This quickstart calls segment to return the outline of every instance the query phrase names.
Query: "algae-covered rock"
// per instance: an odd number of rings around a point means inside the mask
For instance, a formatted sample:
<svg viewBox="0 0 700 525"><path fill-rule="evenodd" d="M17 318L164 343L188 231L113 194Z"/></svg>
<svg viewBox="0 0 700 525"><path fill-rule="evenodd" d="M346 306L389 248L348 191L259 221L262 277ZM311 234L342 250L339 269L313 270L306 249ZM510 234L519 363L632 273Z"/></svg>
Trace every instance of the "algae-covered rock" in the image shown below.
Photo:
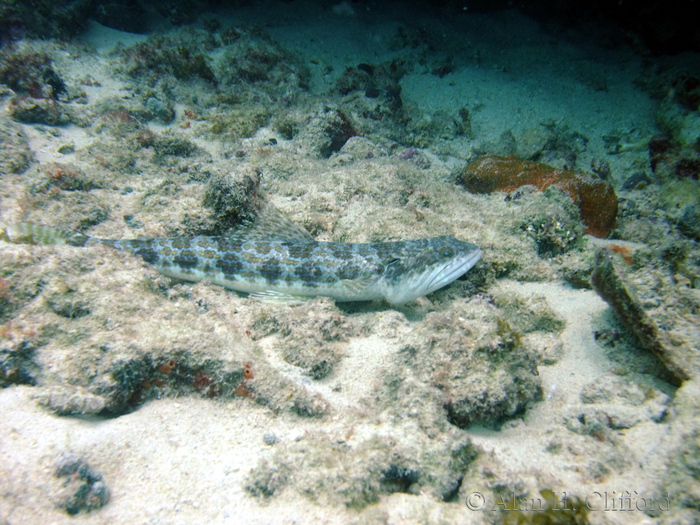
<svg viewBox="0 0 700 525"><path fill-rule="evenodd" d="M336 108L325 108L316 112L313 116L309 117L307 123L299 135L299 139L305 145L305 149L316 152L321 158L328 158L331 154L340 150L349 139L357 134L349 118L340 110Z"/></svg>
<svg viewBox="0 0 700 525"><path fill-rule="evenodd" d="M167 35L156 35L149 37L147 41L143 42L122 50L121 56L122 66L125 72L133 78L144 78L149 82L155 84L160 76L170 75L182 81L193 81L199 79L216 83L216 78L211 66L211 61L205 53L216 47L216 43L211 34L204 31L189 30Z"/></svg>
<svg viewBox="0 0 700 525"><path fill-rule="evenodd" d="M245 171L220 173L213 173L208 181L203 200L203 206L211 209L214 223L208 234L220 234L244 222L253 220L259 206L258 195L260 181L259 174L254 171Z"/></svg>
<svg viewBox="0 0 700 525"><path fill-rule="evenodd" d="M418 495L402 493L395 493L384 497L377 503L364 509L358 518L349 522L349 525L364 525L371 524L400 523L404 525L423 525L427 523L445 525L456 523L468 523L472 512L466 508L462 502L450 502L436 501L423 495Z"/></svg>
<svg viewBox="0 0 700 525"><path fill-rule="evenodd" d="M4 388L10 385L26 384L35 385L40 372L40 366L35 360L36 348L29 338L29 334L24 334L21 327L11 327L15 330L11 331L9 325L3 325L4 337L16 344L6 345L0 351L0 387Z"/></svg>
<svg viewBox="0 0 700 525"><path fill-rule="evenodd" d="M4 260L5 277L16 283L16 309L23 322L3 327L0 367L2 386L21 383L42 385L35 395L39 403L60 414L92 414L117 415L133 410L148 400L172 396L190 395L213 399L243 396L276 410L286 410L307 416L320 416L327 412L328 404L316 394L270 367L235 315L237 298L220 288L170 289L166 280L131 256L109 248L83 248L57 247L45 253L42 247L27 247L43 255L30 264L10 255Z"/></svg>
<svg viewBox="0 0 700 525"><path fill-rule="evenodd" d="M26 32L28 36L39 38L53 38L64 39L78 35L83 31L93 10L94 4L89 0L61 0L57 1L40 1L28 3L11 1L0 4L0 26L9 34L10 30ZM122 6L120 11L126 11Z"/></svg>
<svg viewBox="0 0 700 525"><path fill-rule="evenodd" d="M411 425L395 426L390 434L372 431L372 425L358 425L345 435L322 432L307 433L302 439L276 445L274 453L270 459L263 460L249 473L246 488L251 494L260 497L278 496L283 490L291 490L320 504L339 504L358 509L377 502L383 495L401 492L416 494L422 492L446 501L457 491L463 473L478 454L478 449L465 437L452 433L432 439Z"/></svg>
<svg viewBox="0 0 700 525"><path fill-rule="evenodd" d="M667 97L659 106L657 114L657 119L660 127L672 137L675 141L683 146L693 146L700 138L700 108L696 106L690 110L687 106L680 103L671 97Z"/></svg>
<svg viewBox="0 0 700 525"><path fill-rule="evenodd" d="M616 430L631 428L640 423L648 421L659 422L667 413L673 391L668 389L668 385L659 381L655 382L643 375L632 375L624 377L607 374L584 386L579 396L585 406L572 408L572 415L566 419L567 428L572 431L600 438L612 439L611 432Z"/></svg>
<svg viewBox="0 0 700 525"><path fill-rule="evenodd" d="M51 385L40 389L35 394L35 398L39 404L60 415L91 415L98 414L106 408L107 401L104 397L92 393L84 387L67 385Z"/></svg>
<svg viewBox="0 0 700 525"><path fill-rule="evenodd" d="M594 288L610 305L617 316L643 346L657 355L678 381L686 380L697 375L700 370L700 300L686 277L685 284L678 281L678 267L656 259L656 268L642 260L644 254L639 254L636 258L613 247L599 250L596 255L592 280ZM676 265L682 263L676 259Z"/></svg>
<svg viewBox="0 0 700 525"><path fill-rule="evenodd" d="M3 116L0 120L0 173L24 173L34 159L34 155L29 147L28 142L24 134L18 126L9 120Z"/></svg>
<svg viewBox="0 0 700 525"><path fill-rule="evenodd" d="M684 209L683 214L679 222L679 229L687 236L696 240L700 240L700 205L696 204L689 204Z"/></svg>
<svg viewBox="0 0 700 525"><path fill-rule="evenodd" d="M444 425L444 420L462 429L474 423L497 427L507 420L523 413L530 404L541 399L542 393L537 366L541 360L549 359L535 341L526 341L525 333L556 334L563 326L563 322L536 300L531 304L503 298L504 303L518 304L522 314L510 315L482 298L477 297L465 304L454 304L450 311L430 313L416 327L408 344L402 349L403 363L387 375L384 384L384 402L390 403L402 413L410 414L427 425Z"/></svg>
<svg viewBox="0 0 700 525"><path fill-rule="evenodd" d="M50 98L14 97L8 106L8 114L17 122L28 124L43 124L51 126L58 126L67 124L72 120L67 108L60 103Z"/></svg>
<svg viewBox="0 0 700 525"><path fill-rule="evenodd" d="M565 498L549 489L541 489L539 495L532 495L529 500L526 498L508 501L500 507L503 525L527 525L531 524L544 525L584 525L590 522L588 516L591 510L584 497L564 492ZM531 501L535 503L529 509L526 502L523 506L523 502Z"/></svg>
<svg viewBox="0 0 700 525"><path fill-rule="evenodd" d="M284 359L292 365L302 368L312 378L317 380L322 379L330 374L342 355L343 344L354 333L345 317L335 305L332 299L326 298L318 298L300 307L288 311L279 319L279 328L282 338L276 345Z"/></svg>
<svg viewBox="0 0 700 525"><path fill-rule="evenodd" d="M673 501L674 505L688 510L692 509L694 516L693 522L696 522L700 511L700 465L698 461L700 457L700 429L695 421L694 428L683 436L683 443L673 456L668 467L665 486L668 490L668 494L674 494Z"/></svg>
<svg viewBox="0 0 700 525"><path fill-rule="evenodd" d="M71 454L65 454L59 461L54 475L60 483L56 491L52 496L57 506L72 516L82 512L90 512L100 509L109 501L109 491L101 473L83 459Z"/></svg>
<svg viewBox="0 0 700 525"><path fill-rule="evenodd" d="M671 423L666 440L667 441L660 467L661 478L660 492L668 491L672 503L671 514L658 516L665 519L661 523L696 523L700 517L700 420L697 409L697 400L700 393L700 382L695 379L685 382L680 388L674 401L675 420ZM683 516L689 518L684 521Z"/></svg>

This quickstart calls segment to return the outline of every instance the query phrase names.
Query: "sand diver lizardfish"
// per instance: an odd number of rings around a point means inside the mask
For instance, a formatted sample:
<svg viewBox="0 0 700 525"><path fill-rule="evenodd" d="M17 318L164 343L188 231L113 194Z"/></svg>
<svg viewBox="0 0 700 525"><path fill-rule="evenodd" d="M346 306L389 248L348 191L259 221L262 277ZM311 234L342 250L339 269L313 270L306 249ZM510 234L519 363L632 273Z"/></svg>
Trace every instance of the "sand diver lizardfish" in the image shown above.
<svg viewBox="0 0 700 525"><path fill-rule="evenodd" d="M244 292L268 301L296 302L316 296L327 296L339 301L356 301L385 300L394 305L402 304L446 286L472 268L481 257L482 251L475 245L447 236L392 242L360 243L318 242L305 230L277 213L270 219L257 221L225 236L204 236L119 240L98 239L49 227L23 223L11 224L0 230L0 239L14 243L41 244L66 244L74 246L106 245L135 254L167 276L188 281L206 280L238 292Z"/></svg>

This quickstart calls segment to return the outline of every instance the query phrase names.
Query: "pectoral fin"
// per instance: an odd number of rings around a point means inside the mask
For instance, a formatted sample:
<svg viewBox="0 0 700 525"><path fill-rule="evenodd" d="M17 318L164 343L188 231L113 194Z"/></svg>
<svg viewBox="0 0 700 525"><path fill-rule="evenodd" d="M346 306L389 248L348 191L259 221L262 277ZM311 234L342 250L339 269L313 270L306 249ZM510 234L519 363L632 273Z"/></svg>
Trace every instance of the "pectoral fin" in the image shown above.
<svg viewBox="0 0 700 525"><path fill-rule="evenodd" d="M251 293L248 295L257 299L263 302L279 304L299 304L311 299L314 297L289 294L288 293L270 290Z"/></svg>

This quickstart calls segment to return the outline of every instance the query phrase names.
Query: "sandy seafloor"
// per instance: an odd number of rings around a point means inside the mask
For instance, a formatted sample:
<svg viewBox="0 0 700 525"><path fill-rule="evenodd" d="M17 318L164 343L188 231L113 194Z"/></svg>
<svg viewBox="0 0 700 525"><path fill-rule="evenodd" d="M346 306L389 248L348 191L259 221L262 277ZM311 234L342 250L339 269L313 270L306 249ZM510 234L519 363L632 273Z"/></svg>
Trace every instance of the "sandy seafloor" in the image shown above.
<svg viewBox="0 0 700 525"><path fill-rule="evenodd" d="M234 198L242 180L255 180L268 200L322 240L361 242L452 235L483 248L482 262L447 289L396 308L385 304L337 305L325 298L296 306L261 303L211 285L173 283L133 256L102 247L0 245L3 278L2 349L5 369L22 370L23 380L8 380L0 394L0 524L358 523L497 523L510 518L501 502L524 497L524 524L538 514L527 507L542 488L588 500L590 523L692 523L700 520L698 389L696 381L675 382L657 359L627 333L596 291L563 278L575 271L588 275L596 247L616 242L634 249L662 245L664 237L679 238L672 215L659 208L685 202L660 190L676 181L656 181L645 188L623 189L624 181L639 171L650 173L646 144L659 130L659 100L642 87L656 72L697 63L697 57L654 58L609 33L545 27L514 10L465 14L447 23L425 13L365 11L361 4L260 3L214 15L222 25L193 24L194 34L154 19L154 31L181 40L190 54L202 51L219 80L225 77L226 46L199 49L195 43L230 26L241 28L238 42L268 34L291 67L213 83L170 71L138 72L124 57L148 37L120 32L92 23L83 37L70 43L30 41L18 44L49 55L70 96L58 104L71 115L68 122L24 123L8 118L13 92L4 91L2 125L14 138L3 147L28 158L26 167L9 169L0 178L1 222L29 221L111 239L221 232L221 196L229 176ZM586 236L566 197L526 190L512 200L503 193L472 195L459 183L461 170L479 154L521 154L539 148L542 161L589 171L603 159L620 200L638 206L638 215L620 213L613 241ZM576 242L549 256L540 254L526 226L551 214L578 229ZM379 98L366 98L364 89L334 90L347 68L373 64ZM329 127L342 127L339 110L357 131L335 151L324 154ZM697 199L697 181L678 181L686 199ZM260 117L249 137L237 130ZM159 118L163 106L172 108L175 118ZM304 76L303 83L279 81L291 75ZM459 108L468 108L468 123L460 123ZM391 106L399 84L402 107ZM611 155L609 136L623 149ZM256 378L242 379L248 363ZM233 392L239 382L251 396Z"/></svg>

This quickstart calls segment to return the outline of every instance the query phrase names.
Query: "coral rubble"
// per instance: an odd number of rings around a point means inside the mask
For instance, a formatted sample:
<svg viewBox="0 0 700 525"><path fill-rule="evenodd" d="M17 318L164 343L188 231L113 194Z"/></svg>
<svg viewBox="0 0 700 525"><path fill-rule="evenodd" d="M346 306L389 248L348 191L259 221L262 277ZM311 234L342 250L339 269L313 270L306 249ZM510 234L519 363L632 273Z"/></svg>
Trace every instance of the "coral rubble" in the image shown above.
<svg viewBox="0 0 700 525"><path fill-rule="evenodd" d="M60 488L54 496L58 507L62 508L70 515L75 515L81 512L90 512L100 509L109 501L109 491L101 473L93 468L83 459L67 454L59 460L55 475L61 482Z"/></svg>

